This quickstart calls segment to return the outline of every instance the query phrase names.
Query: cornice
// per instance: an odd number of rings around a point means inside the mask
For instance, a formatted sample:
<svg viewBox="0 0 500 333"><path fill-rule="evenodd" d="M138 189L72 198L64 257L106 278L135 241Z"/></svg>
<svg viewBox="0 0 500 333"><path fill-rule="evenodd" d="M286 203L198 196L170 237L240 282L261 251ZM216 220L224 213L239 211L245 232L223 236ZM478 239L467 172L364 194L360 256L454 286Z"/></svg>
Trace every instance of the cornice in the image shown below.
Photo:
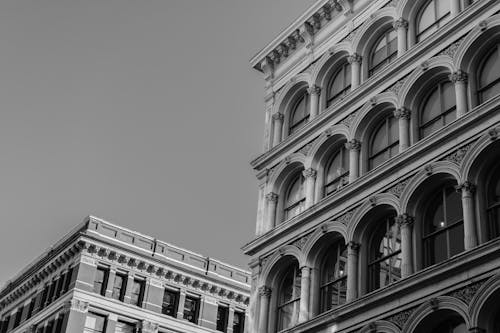
<svg viewBox="0 0 500 333"><path fill-rule="evenodd" d="M463 153L456 153L452 148L458 145L466 145L472 140L483 134L491 127L500 122L500 117L497 113L500 109L500 95L476 107L441 130L417 142L404 151L389 160L377 168L363 175L350 184L345 185L341 190L330 196L324 198L313 206L293 218L278 225L273 229L244 245L242 249L246 255L254 255L258 253L263 256L262 251L278 239L280 244L289 241L288 237L284 237L294 231L299 231L309 230L304 226L314 223L314 227L329 220L334 216L341 214L357 206L361 200L377 193L386 187L391 188L401 182L403 176L405 178L418 171L418 168L422 167L434 160L446 159L455 160L456 154L461 155ZM469 141L458 140L458 136L466 133ZM480 123L485 117L490 117L489 121ZM406 167L404 174L400 170L402 166ZM408 168L414 171L408 172ZM399 191L395 187L393 191ZM476 126L479 122L481 126Z"/></svg>
<svg viewBox="0 0 500 333"><path fill-rule="evenodd" d="M493 1L477 2L462 12L453 20L453 24L449 24L439 30L428 38L412 47L386 67L376 76L371 77L362 82L358 88L348 93L345 97L324 110L295 134L288 137L279 144L251 160L250 165L257 171L268 168L270 164L279 163L278 159L292 151L298 149L297 145L303 142L309 142L322 133L326 128L341 121L364 104L373 96L393 87L403 78L419 67L422 61L437 55L450 49L457 40L464 37L477 23L488 16L488 12L498 10L498 6L486 8Z"/></svg>

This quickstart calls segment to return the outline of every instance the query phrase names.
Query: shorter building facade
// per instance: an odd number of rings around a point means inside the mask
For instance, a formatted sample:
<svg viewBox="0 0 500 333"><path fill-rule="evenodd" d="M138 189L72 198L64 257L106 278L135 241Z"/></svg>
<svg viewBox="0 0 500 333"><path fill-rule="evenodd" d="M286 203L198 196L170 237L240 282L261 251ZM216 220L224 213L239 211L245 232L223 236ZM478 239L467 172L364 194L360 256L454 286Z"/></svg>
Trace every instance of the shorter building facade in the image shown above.
<svg viewBox="0 0 500 333"><path fill-rule="evenodd" d="M243 270L121 227L94 217L88 217L84 222L35 260L4 286L0 292L0 333L60 333L64 332L105 333L178 333L213 332L244 333L249 299L249 273Z"/></svg>

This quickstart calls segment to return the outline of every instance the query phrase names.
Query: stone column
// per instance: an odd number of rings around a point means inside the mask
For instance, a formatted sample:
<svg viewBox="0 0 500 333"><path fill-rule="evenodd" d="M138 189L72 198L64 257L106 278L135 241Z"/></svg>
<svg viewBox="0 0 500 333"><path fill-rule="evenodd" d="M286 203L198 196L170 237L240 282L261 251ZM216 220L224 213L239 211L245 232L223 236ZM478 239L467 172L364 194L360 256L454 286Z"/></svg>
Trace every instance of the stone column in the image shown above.
<svg viewBox="0 0 500 333"><path fill-rule="evenodd" d="M359 54L355 53L353 54L348 56L347 60L351 65L351 90L353 90L359 86L361 78L361 66L362 58Z"/></svg>
<svg viewBox="0 0 500 333"><path fill-rule="evenodd" d="M272 147L276 146L280 143L282 139L282 135L283 123L284 116L283 114L278 112L272 115L273 123L273 140Z"/></svg>
<svg viewBox="0 0 500 333"><path fill-rule="evenodd" d="M299 323L307 321L309 318L309 310L310 288L310 268L306 266L301 268L301 286L300 295L299 316L298 321Z"/></svg>
<svg viewBox="0 0 500 333"><path fill-rule="evenodd" d="M401 271L402 278L405 278L413 273L413 266L412 237L412 229L414 218L405 213L396 217L396 221L400 227L401 233L401 254L402 258Z"/></svg>
<svg viewBox="0 0 500 333"><path fill-rule="evenodd" d="M349 141L344 146L350 151L349 156L349 183L351 183L359 177L359 155L361 147L361 143L358 140L354 139Z"/></svg>
<svg viewBox="0 0 500 333"><path fill-rule="evenodd" d="M64 311L68 313L64 317L62 328L62 332L83 332L88 311L89 305L90 303L75 299L71 299L66 305Z"/></svg>
<svg viewBox="0 0 500 333"><path fill-rule="evenodd" d="M320 273L318 269L316 268L311 268L311 276L310 281L311 279L310 288L310 298L309 302L310 316L312 317L319 314L320 296Z"/></svg>
<svg viewBox="0 0 500 333"><path fill-rule="evenodd" d="M278 195L272 192L271 192L266 195L267 207L266 221L264 233L274 228L276 217L276 212L278 199Z"/></svg>
<svg viewBox="0 0 500 333"><path fill-rule="evenodd" d="M354 242L348 242L348 254L347 263L348 269L347 282L346 301L348 302L356 299L358 295L358 288L357 284L358 278L358 261L359 249L360 245Z"/></svg>
<svg viewBox="0 0 500 333"><path fill-rule="evenodd" d="M315 85L312 85L309 89L308 87L308 92L310 96L310 119L314 119L319 113L319 98L321 90L321 88Z"/></svg>
<svg viewBox="0 0 500 333"><path fill-rule="evenodd" d="M465 182L456 187L457 191L461 192L462 196L463 215L464 227L464 246L465 250L469 250L477 246L477 238L475 218L474 203L474 198L473 194L475 191L475 185L468 181Z"/></svg>
<svg viewBox="0 0 500 333"><path fill-rule="evenodd" d="M394 110L394 117L398 119L399 129L399 151L402 152L407 149L410 145L410 126L411 111L404 107Z"/></svg>
<svg viewBox="0 0 500 333"><path fill-rule="evenodd" d="M399 20L394 21L393 26L397 33L398 42L397 46L398 50L398 57L400 57L406 52L407 48L407 39L408 21L402 18L397 19Z"/></svg>
<svg viewBox="0 0 500 333"><path fill-rule="evenodd" d="M460 0L450 0L450 11L451 17L455 17L459 15L460 13Z"/></svg>
<svg viewBox="0 0 500 333"><path fill-rule="evenodd" d="M456 100L456 106L457 118L462 116L466 114L468 110L467 97L467 89L468 75L463 71L459 70L449 75L449 79L454 83L455 88Z"/></svg>
<svg viewBox="0 0 500 333"><path fill-rule="evenodd" d="M268 325L269 307L272 290L268 287L267 286L263 286L259 288L260 302L259 324L258 326L259 328L258 332L261 333L266 333L267 331Z"/></svg>
<svg viewBox="0 0 500 333"><path fill-rule="evenodd" d="M314 205L315 187L316 176L317 174L316 170L315 170L311 168L308 169L303 171L303 175L305 179L305 209L307 209L312 206Z"/></svg>

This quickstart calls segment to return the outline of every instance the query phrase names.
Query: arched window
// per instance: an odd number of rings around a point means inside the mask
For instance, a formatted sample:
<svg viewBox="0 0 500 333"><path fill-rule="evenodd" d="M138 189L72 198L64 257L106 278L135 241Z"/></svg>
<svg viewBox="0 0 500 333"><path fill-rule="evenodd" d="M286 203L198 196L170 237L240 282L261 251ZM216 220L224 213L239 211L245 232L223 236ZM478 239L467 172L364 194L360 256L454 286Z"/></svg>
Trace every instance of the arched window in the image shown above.
<svg viewBox="0 0 500 333"><path fill-rule="evenodd" d="M369 76L371 76L378 71L384 66L390 62L397 57L397 33L392 27L385 31L382 36L378 39L374 45L370 54L369 69Z"/></svg>
<svg viewBox="0 0 500 333"><path fill-rule="evenodd" d="M500 44L496 44L491 50L490 53L486 56L484 61L481 65L478 77L479 78L478 87L479 102L482 103L493 97L500 95Z"/></svg>
<svg viewBox="0 0 500 333"><path fill-rule="evenodd" d="M337 70L332 77L328 85L327 96L327 107L329 106L336 100L347 94L351 88L351 66L349 62L345 61Z"/></svg>
<svg viewBox="0 0 500 333"><path fill-rule="evenodd" d="M433 33L440 27L450 20L451 17L450 12L450 0L430 0L423 6L419 13L417 17L416 36L418 42L426 38Z"/></svg>
<svg viewBox="0 0 500 333"><path fill-rule="evenodd" d="M286 193L285 210L285 220L293 217L297 215L303 211L305 203L304 178L301 172L291 181Z"/></svg>
<svg viewBox="0 0 500 333"><path fill-rule="evenodd" d="M290 119L289 132L290 135L296 132L300 128L308 122L309 118L309 95L305 91L295 102L294 106L292 107L292 111L290 115Z"/></svg>
<svg viewBox="0 0 500 333"><path fill-rule="evenodd" d="M277 305L278 331L280 331L292 327L296 324L298 318L300 301L300 288L301 278L298 263L296 262L288 267L284 275L279 286L278 299Z"/></svg>
<svg viewBox="0 0 500 333"><path fill-rule="evenodd" d="M495 170L491 174L488 178L487 185L487 204L488 226L488 233L489 239L493 239L500 236L500 167L497 165Z"/></svg>
<svg viewBox="0 0 500 333"><path fill-rule="evenodd" d="M369 152L369 168L372 169L376 167L395 155L399 152L399 132L397 119L392 115L382 120L375 129L370 139Z"/></svg>
<svg viewBox="0 0 500 333"><path fill-rule="evenodd" d="M373 232L370 240L368 270L369 282L369 291L376 290L400 279L401 277L401 242L400 229L397 223L395 223L395 214L390 214L375 222L376 228Z"/></svg>
<svg viewBox="0 0 500 333"><path fill-rule="evenodd" d="M424 254L424 263L426 267L443 261L458 253L464 251L464 234L461 196L452 185L447 185L439 189L435 195L429 198L429 204L424 214L424 228L423 232Z"/></svg>
<svg viewBox="0 0 500 333"><path fill-rule="evenodd" d="M321 290L321 311L324 312L333 308L346 302L346 293L347 277L346 273L347 257L347 246L342 242L338 242L329 248L325 257L322 267Z"/></svg>
<svg viewBox="0 0 500 333"><path fill-rule="evenodd" d="M463 318L458 315L456 315L448 318L437 325L432 329L431 333L467 333L468 331L465 323L463 319Z"/></svg>
<svg viewBox="0 0 500 333"><path fill-rule="evenodd" d="M347 150L343 144L332 156L326 165L326 170L324 190L325 196L335 192L342 186L346 184L348 180L349 170L349 154Z"/></svg>
<svg viewBox="0 0 500 333"><path fill-rule="evenodd" d="M442 81L433 88L427 96L420 113L419 126L420 138L423 138L427 136L456 119L456 102L454 85L449 81Z"/></svg>

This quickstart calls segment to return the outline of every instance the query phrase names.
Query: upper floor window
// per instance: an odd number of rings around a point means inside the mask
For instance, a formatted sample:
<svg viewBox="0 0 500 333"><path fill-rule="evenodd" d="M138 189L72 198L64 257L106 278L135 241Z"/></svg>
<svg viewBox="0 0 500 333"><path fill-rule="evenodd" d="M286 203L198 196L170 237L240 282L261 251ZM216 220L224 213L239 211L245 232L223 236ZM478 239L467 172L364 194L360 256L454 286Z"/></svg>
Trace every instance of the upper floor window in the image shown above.
<svg viewBox="0 0 500 333"><path fill-rule="evenodd" d="M369 169L372 169L383 163L390 158L396 155L399 151L399 131L397 119L392 115L385 118L378 124L370 138L369 151Z"/></svg>
<svg viewBox="0 0 500 333"><path fill-rule="evenodd" d="M310 111L309 102L309 96L306 91L294 102L290 115L289 132L290 135L296 132L300 128L308 122L309 118L309 109Z"/></svg>
<svg viewBox="0 0 500 333"><path fill-rule="evenodd" d="M285 200L285 220L293 217L297 215L303 211L305 206L304 178L301 172L291 181L286 193Z"/></svg>
<svg viewBox="0 0 500 333"><path fill-rule="evenodd" d="M331 309L346 302L346 295L347 277L346 273L347 257L347 248L343 242L337 242L328 250L322 266L321 293L321 311L323 312Z"/></svg>
<svg viewBox="0 0 500 333"><path fill-rule="evenodd" d="M390 214L375 222L376 228L372 233L370 240L368 269L369 283L369 292L383 287L393 282L398 281L401 277L401 242L400 229L394 218L396 214Z"/></svg>
<svg viewBox="0 0 500 333"><path fill-rule="evenodd" d="M200 299L196 297L190 296L186 296L184 306L183 314L183 318L188 321L193 323L197 323L199 313Z"/></svg>
<svg viewBox="0 0 500 333"><path fill-rule="evenodd" d="M326 170L324 190L325 195L328 195L337 191L339 188L347 183L349 172L349 153L343 144L341 145L338 150L334 152L334 153L326 165Z"/></svg>
<svg viewBox="0 0 500 333"><path fill-rule="evenodd" d="M435 195L429 198L429 203L425 211L424 218L423 243L424 241L424 263L426 267L443 261L464 250L464 237L461 196L451 184L443 187L436 191Z"/></svg>
<svg viewBox="0 0 500 333"><path fill-rule="evenodd" d="M430 0L424 5L417 16L417 27L416 25L417 32L416 36L418 42L426 38L433 33L440 27L450 20L451 17L450 12L450 0Z"/></svg>
<svg viewBox="0 0 500 333"><path fill-rule="evenodd" d="M479 102L482 103L493 97L500 95L500 44L497 44L492 48L490 52L485 58L483 62L480 67L478 84L478 88Z"/></svg>
<svg viewBox="0 0 500 333"><path fill-rule="evenodd" d="M435 86L426 97L420 113L419 126L420 138L423 138L427 136L456 119L456 109L455 88L451 81L442 81Z"/></svg>
<svg viewBox="0 0 500 333"><path fill-rule="evenodd" d="M106 287L109 274L109 270L106 268L102 267L98 267L95 275L93 289L94 292L99 294L103 296L105 296L106 291Z"/></svg>
<svg viewBox="0 0 500 333"><path fill-rule="evenodd" d="M70 267L67 272L66 275L65 281L64 285L63 290L62 292L64 293L69 290L69 288L73 278L74 267Z"/></svg>
<svg viewBox="0 0 500 333"><path fill-rule="evenodd" d="M488 232L489 240L500 236L500 167L497 166L495 170L491 174L487 182L487 204L488 226Z"/></svg>
<svg viewBox="0 0 500 333"><path fill-rule="evenodd" d="M244 331L245 313L243 312L236 311L234 312L233 325L233 333L243 333Z"/></svg>
<svg viewBox="0 0 500 333"><path fill-rule="evenodd" d="M162 308L162 314L165 314L174 317L178 316L177 315L177 310L179 299L179 292L170 290L169 289L165 289L163 297Z"/></svg>
<svg viewBox="0 0 500 333"><path fill-rule="evenodd" d="M106 318L105 316L94 313L89 312L86 317L84 329L84 333L103 333L105 332L106 324Z"/></svg>
<svg viewBox="0 0 500 333"><path fill-rule="evenodd" d="M114 333L135 333L136 331L136 325L129 323L121 321L118 321L116 324Z"/></svg>
<svg viewBox="0 0 500 333"><path fill-rule="evenodd" d="M131 304L139 306L142 306L142 302L144 297L145 285L145 280L141 279L134 279L131 291Z"/></svg>
<svg viewBox="0 0 500 333"><path fill-rule="evenodd" d="M229 308L226 306L219 305L217 309L216 329L217 331L226 332L227 330L228 319L229 313Z"/></svg>
<svg viewBox="0 0 500 333"><path fill-rule="evenodd" d="M350 91L351 87L351 66L349 62L345 61L337 70L333 75L328 85L327 96L327 107L331 105L335 101L345 95Z"/></svg>
<svg viewBox="0 0 500 333"><path fill-rule="evenodd" d="M382 67L389 63L397 57L397 34L395 30L391 27L383 33L383 34L375 43L370 54L369 69L369 76L371 76L375 73L379 71Z"/></svg>
<svg viewBox="0 0 500 333"><path fill-rule="evenodd" d="M298 319L300 299L301 281L301 277L297 261L294 264L290 265L282 279L278 291L278 304L277 308L278 326L278 331L286 329L294 326Z"/></svg>
<svg viewBox="0 0 500 333"><path fill-rule="evenodd" d="M126 287L127 275L119 273L116 273L114 280L112 293L111 297L114 299L122 301L124 300L125 293Z"/></svg>

